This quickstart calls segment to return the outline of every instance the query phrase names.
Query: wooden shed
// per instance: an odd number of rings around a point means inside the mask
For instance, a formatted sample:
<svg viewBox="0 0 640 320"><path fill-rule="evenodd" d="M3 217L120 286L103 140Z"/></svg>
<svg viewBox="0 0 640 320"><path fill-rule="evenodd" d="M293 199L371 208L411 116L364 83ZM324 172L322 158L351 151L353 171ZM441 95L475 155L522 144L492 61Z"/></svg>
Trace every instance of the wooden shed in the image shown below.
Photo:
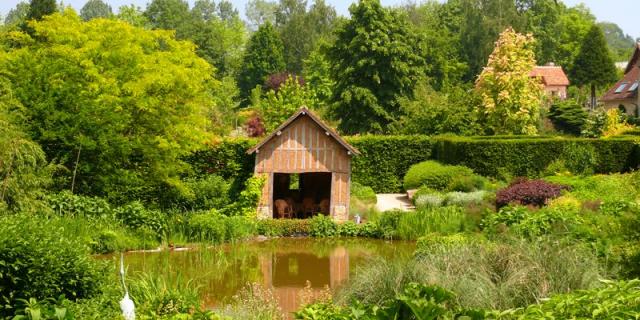
<svg viewBox="0 0 640 320"><path fill-rule="evenodd" d="M314 114L304 106L284 123L254 147L248 151L249 154L256 153L255 174L265 174L267 178L258 209L258 217L262 219L275 218L307 218L317 214L329 215L336 221L346 221L348 217L350 196L351 157L359 154L359 151L342 139L335 131L325 124Z"/></svg>

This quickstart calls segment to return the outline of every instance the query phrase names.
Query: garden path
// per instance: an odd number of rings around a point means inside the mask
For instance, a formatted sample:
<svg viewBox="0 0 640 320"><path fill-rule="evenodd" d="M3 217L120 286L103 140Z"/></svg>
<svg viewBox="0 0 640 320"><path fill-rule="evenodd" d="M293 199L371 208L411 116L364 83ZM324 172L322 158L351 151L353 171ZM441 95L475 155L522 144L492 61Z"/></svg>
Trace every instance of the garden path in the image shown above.
<svg viewBox="0 0 640 320"><path fill-rule="evenodd" d="M413 205L406 194L377 194L377 202L376 206L378 210L382 212L388 210L399 209L403 211L407 211L415 209Z"/></svg>

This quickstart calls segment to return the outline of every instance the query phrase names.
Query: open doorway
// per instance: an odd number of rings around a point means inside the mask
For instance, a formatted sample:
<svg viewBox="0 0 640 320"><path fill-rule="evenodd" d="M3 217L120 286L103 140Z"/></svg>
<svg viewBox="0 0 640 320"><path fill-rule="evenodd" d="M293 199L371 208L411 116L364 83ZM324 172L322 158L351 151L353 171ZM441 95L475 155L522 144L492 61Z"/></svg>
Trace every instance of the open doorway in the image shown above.
<svg viewBox="0 0 640 320"><path fill-rule="evenodd" d="M273 186L273 210L274 214L273 218L298 218L302 219L309 218L317 214L330 215L331 191L331 182L332 174L325 172L314 172L312 173L301 173L297 174L281 173L274 173Z"/></svg>

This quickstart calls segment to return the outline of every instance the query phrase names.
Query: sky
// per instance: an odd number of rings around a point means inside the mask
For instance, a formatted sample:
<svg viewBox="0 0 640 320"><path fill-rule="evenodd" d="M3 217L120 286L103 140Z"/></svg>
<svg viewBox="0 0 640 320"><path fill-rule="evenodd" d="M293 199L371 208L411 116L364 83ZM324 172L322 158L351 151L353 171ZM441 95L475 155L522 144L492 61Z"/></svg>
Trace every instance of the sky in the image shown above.
<svg viewBox="0 0 640 320"><path fill-rule="evenodd" d="M580 3L586 4L591 10L599 21L604 21L615 22L622 28L624 32L630 35L634 38L640 38L640 22L637 17L640 13L640 1L636 0L562 0L566 5L573 6ZM115 9L122 5L134 4L144 8L150 0L103 0L108 3ZM349 5L354 1L334 0L327 0L326 2L331 4L335 7L339 14L347 15ZM3 16L21 0L0 0L0 12ZM69 4L78 10L83 6L86 0L63 0L64 4ZM238 8L240 12L244 11L247 0L230 0ZM397 5L406 2L406 0L381 0L383 5ZM192 4L195 0L187 0Z"/></svg>

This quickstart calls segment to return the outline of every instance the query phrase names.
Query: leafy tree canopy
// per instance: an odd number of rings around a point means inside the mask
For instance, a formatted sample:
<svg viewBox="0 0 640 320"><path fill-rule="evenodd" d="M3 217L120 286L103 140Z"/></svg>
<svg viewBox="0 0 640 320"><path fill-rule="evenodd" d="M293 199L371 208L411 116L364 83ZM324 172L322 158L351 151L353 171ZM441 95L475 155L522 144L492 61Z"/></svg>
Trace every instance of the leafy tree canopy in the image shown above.
<svg viewBox="0 0 640 320"><path fill-rule="evenodd" d="M243 68L238 78L238 85L240 89L241 97L245 99L249 96L250 91L258 85L262 85L268 75L281 72L285 70L285 63L283 55L283 44L278 34L273 26L268 21L258 29L251 37L247 46L243 59Z"/></svg>
<svg viewBox="0 0 640 320"><path fill-rule="evenodd" d="M476 84L476 89L481 96L482 102L479 112L484 119L487 130L494 134L536 134L539 117L539 110L542 100L542 85L539 79L531 78L529 74L536 64L533 50L534 38L530 35L523 35L515 32L512 28L508 28L501 34L489 59L487 66L480 75Z"/></svg>
<svg viewBox="0 0 640 320"><path fill-rule="evenodd" d="M21 24L25 22L29 11L30 5L26 2L19 2L16 7L10 10L6 16L4 20L5 24L10 26L17 25Z"/></svg>
<svg viewBox="0 0 640 320"><path fill-rule="evenodd" d="M402 97L411 97L416 82L424 73L425 61L420 51L419 38L412 32L405 17L392 10L383 8L378 0L362 0L350 7L351 19L336 30L336 39L334 44L329 50L329 60L332 67L332 75L336 83L333 94L333 114L340 122L339 129L346 133L370 132L379 133L387 131L387 125L393 122L399 115L400 109L398 99Z"/></svg>
<svg viewBox="0 0 640 320"><path fill-rule="evenodd" d="M30 25L39 41L33 41L30 35L13 32L1 40L12 47L0 60L0 74L6 74L13 87L15 97L25 108L26 132L41 145L49 158L62 164L69 170L60 177L58 187L70 188L74 170L77 171L75 185L79 192L108 196L115 201L146 196L160 186L180 186L178 175L186 170L188 166L180 159L199 147L207 139L205 110L213 104L208 90L218 84L211 79L212 68L195 54L194 44L176 40L172 32L144 30L117 20L97 19L85 22L69 8L62 14L56 13Z"/></svg>
<svg viewBox="0 0 640 320"><path fill-rule="evenodd" d="M27 14L27 20L39 20L43 17L47 15L53 14L57 9L57 5L55 0L31 0L29 7L29 10Z"/></svg>
<svg viewBox="0 0 640 320"><path fill-rule="evenodd" d="M108 4L101 0L88 0L82 8L80 12L81 17L86 21L96 18L107 18L113 16L112 8Z"/></svg>

